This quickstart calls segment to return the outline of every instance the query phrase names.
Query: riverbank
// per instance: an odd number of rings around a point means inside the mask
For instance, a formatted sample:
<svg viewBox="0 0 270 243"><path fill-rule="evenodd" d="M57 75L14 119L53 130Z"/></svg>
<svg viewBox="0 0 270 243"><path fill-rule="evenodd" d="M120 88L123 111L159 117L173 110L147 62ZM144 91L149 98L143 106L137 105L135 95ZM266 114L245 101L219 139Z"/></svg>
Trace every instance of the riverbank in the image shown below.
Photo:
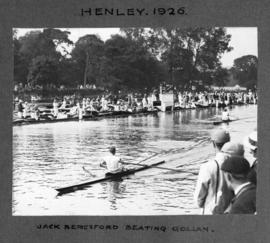
<svg viewBox="0 0 270 243"><path fill-rule="evenodd" d="M52 110L46 109L41 111L41 115L37 118L29 116L26 118L21 118L15 117L13 121L13 126L22 125L38 124L47 123L65 122L76 121L95 121L106 118L117 118L122 117L142 115L157 114L160 110L156 107L150 109L145 108L138 110L131 111L133 110L123 111L107 111L103 112L91 111L86 115L84 114L80 117L76 114L72 116L68 116L66 113L71 109L62 109L63 116L54 117ZM204 106L200 105L190 108L184 108L179 106L173 107L172 111L177 111L195 109L199 110L202 109L207 109L215 107L220 108L228 107L225 105L217 107L213 104L214 105L206 105ZM218 125L223 122L219 119L215 121L211 121L214 125ZM233 106L240 106L245 105L242 103L228 105L231 109Z"/></svg>

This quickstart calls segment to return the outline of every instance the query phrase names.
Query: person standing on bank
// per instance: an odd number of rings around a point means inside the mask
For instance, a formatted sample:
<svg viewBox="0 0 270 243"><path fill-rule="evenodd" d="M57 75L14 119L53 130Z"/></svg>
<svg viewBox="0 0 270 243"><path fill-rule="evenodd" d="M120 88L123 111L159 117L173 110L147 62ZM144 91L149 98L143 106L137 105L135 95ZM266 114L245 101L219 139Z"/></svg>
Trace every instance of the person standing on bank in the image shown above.
<svg viewBox="0 0 270 243"><path fill-rule="evenodd" d="M101 162L100 166L106 168L107 170L106 175L114 174L122 171L125 168L122 166L122 162L121 158L120 158L115 155L116 153L116 148L113 146L109 148L109 155L104 158L102 164Z"/></svg>
<svg viewBox="0 0 270 243"><path fill-rule="evenodd" d="M231 200L234 196L233 190L229 188L225 180L224 175L220 168L223 163L225 159L231 156L237 156L244 157L244 148L242 144L233 142L228 142L223 145L216 142L221 142L224 137L226 138L226 130L219 130L214 133L212 138L215 146L219 149L216 155L215 159L201 166L196 189L195 192L195 198L197 202L198 206L203 208L203 214L222 214L228 206ZM225 141L229 138L225 139Z"/></svg>
<svg viewBox="0 0 270 243"><path fill-rule="evenodd" d="M234 190L235 196L232 200L228 208L226 209L225 213L232 214L256 214L256 186L248 180L248 175L250 171L250 166L248 161L243 157L233 156L226 159L222 165L220 170L224 171L226 181L230 188Z"/></svg>
<svg viewBox="0 0 270 243"><path fill-rule="evenodd" d="M18 117L19 119L23 118L23 113L24 107L23 106L23 102L20 98L18 106Z"/></svg>
<svg viewBox="0 0 270 243"><path fill-rule="evenodd" d="M228 189L225 184L223 186L224 181L223 176L220 172L220 167L224 160L224 154L220 151L224 144L230 141L230 136L228 132L223 129L219 129L214 132L211 137L213 144L216 151L216 155L214 159L209 161L201 166L200 169L196 186L195 190L194 197L196 203L202 210L202 214L215 214L215 209L218 203L218 197L217 192L223 190Z"/></svg>

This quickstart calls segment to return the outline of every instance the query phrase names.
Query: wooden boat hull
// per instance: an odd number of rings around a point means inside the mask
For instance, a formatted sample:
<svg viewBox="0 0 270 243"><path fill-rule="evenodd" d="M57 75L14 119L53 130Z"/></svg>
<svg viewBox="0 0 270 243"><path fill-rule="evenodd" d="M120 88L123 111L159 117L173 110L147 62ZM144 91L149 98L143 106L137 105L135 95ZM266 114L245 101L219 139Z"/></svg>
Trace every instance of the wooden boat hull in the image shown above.
<svg viewBox="0 0 270 243"><path fill-rule="evenodd" d="M56 189L57 192L58 190L58 194L59 196L65 194L73 192L79 190L81 190L92 185L100 182L107 181L117 180L120 178L130 175L134 174L137 172L152 168L161 164L165 163L165 161L161 161L161 162L156 163L138 168L134 169L127 170L111 175L111 174L107 176L95 179L91 181L86 182L79 184L61 188Z"/></svg>
<svg viewBox="0 0 270 243"><path fill-rule="evenodd" d="M52 123L68 121L76 121L79 119L75 117L71 117L73 118L69 118L53 119L43 119L39 120L31 119L24 119L13 121L13 125L22 125L37 124L48 123Z"/></svg>
<svg viewBox="0 0 270 243"><path fill-rule="evenodd" d="M209 105L195 104L196 106L196 108L200 108L204 109L205 108L209 108L211 106Z"/></svg>
<svg viewBox="0 0 270 243"><path fill-rule="evenodd" d="M236 118L235 120L231 120L223 121L224 120L218 121L213 121L213 125L219 125L223 123L226 123L224 124L232 122L237 120Z"/></svg>
<svg viewBox="0 0 270 243"><path fill-rule="evenodd" d="M233 119L235 120L230 120L226 121L220 120L213 121L207 120L199 120L193 121L196 123L204 124L215 125L219 125L224 123L227 124L234 121L239 120L237 119Z"/></svg>

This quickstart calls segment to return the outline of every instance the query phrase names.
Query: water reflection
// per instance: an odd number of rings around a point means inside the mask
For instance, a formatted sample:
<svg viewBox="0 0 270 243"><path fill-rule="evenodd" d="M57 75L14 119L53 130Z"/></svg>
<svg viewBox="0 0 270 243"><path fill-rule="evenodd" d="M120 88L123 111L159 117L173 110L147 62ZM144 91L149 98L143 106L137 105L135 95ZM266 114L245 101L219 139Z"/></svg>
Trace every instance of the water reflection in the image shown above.
<svg viewBox="0 0 270 243"><path fill-rule="evenodd" d="M197 210L193 202L193 192L198 170L201 163L212 156L214 152L209 137L209 132L217 127L212 125L200 123L193 121L208 119L213 119L222 112L216 108L211 109L189 110L154 115L108 119L93 121L33 125L14 127L13 132L13 202L12 209L14 215L107 215L184 214L196 214ZM104 170L98 166L111 144L116 145L118 155L126 161L136 163L152 155L148 162L154 163L162 160L166 160L166 167L181 170L181 172L175 172L158 169L153 169L141 172L121 181L113 181L94 185L84 190L79 191L57 198L55 188L84 182L94 179L81 168L86 167L90 172L98 177L104 175ZM236 121L226 126L230 133L233 140L241 141L245 135L255 128L257 119L257 106L252 106L235 107L231 112L234 116L241 118L249 118Z"/></svg>

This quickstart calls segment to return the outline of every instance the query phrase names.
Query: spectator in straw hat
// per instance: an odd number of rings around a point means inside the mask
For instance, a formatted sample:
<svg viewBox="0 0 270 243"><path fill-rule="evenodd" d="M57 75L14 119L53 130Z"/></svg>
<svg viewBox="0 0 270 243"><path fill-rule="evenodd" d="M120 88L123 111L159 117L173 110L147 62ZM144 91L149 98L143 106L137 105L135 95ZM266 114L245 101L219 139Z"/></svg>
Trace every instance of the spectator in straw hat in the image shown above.
<svg viewBox="0 0 270 243"><path fill-rule="evenodd" d="M244 144L245 146L249 151L252 156L250 164L251 164L251 168L250 172L248 176L249 180L256 185L257 183L257 166L258 162L257 157L257 142L258 144L257 137L257 131L254 131L248 135L244 140Z"/></svg>
<svg viewBox="0 0 270 243"><path fill-rule="evenodd" d="M233 189L235 196L231 201L230 206L226 209L225 213L234 214L254 214L256 211L256 186L248 180L248 175L250 170L250 166L248 161L244 157L236 156L233 156L226 158L220 169L224 172L226 182L231 189Z"/></svg>
<svg viewBox="0 0 270 243"><path fill-rule="evenodd" d="M194 194L194 198L196 203L202 210L202 214L212 214L216 213L215 209L218 203L218 191L226 190L226 185L223 185L224 180L222 175L220 175L220 167L224 160L224 154L220 152L224 144L230 141L230 136L228 132L224 129L220 129L213 132L211 139L216 152L215 158L202 165L201 165L198 177Z"/></svg>

